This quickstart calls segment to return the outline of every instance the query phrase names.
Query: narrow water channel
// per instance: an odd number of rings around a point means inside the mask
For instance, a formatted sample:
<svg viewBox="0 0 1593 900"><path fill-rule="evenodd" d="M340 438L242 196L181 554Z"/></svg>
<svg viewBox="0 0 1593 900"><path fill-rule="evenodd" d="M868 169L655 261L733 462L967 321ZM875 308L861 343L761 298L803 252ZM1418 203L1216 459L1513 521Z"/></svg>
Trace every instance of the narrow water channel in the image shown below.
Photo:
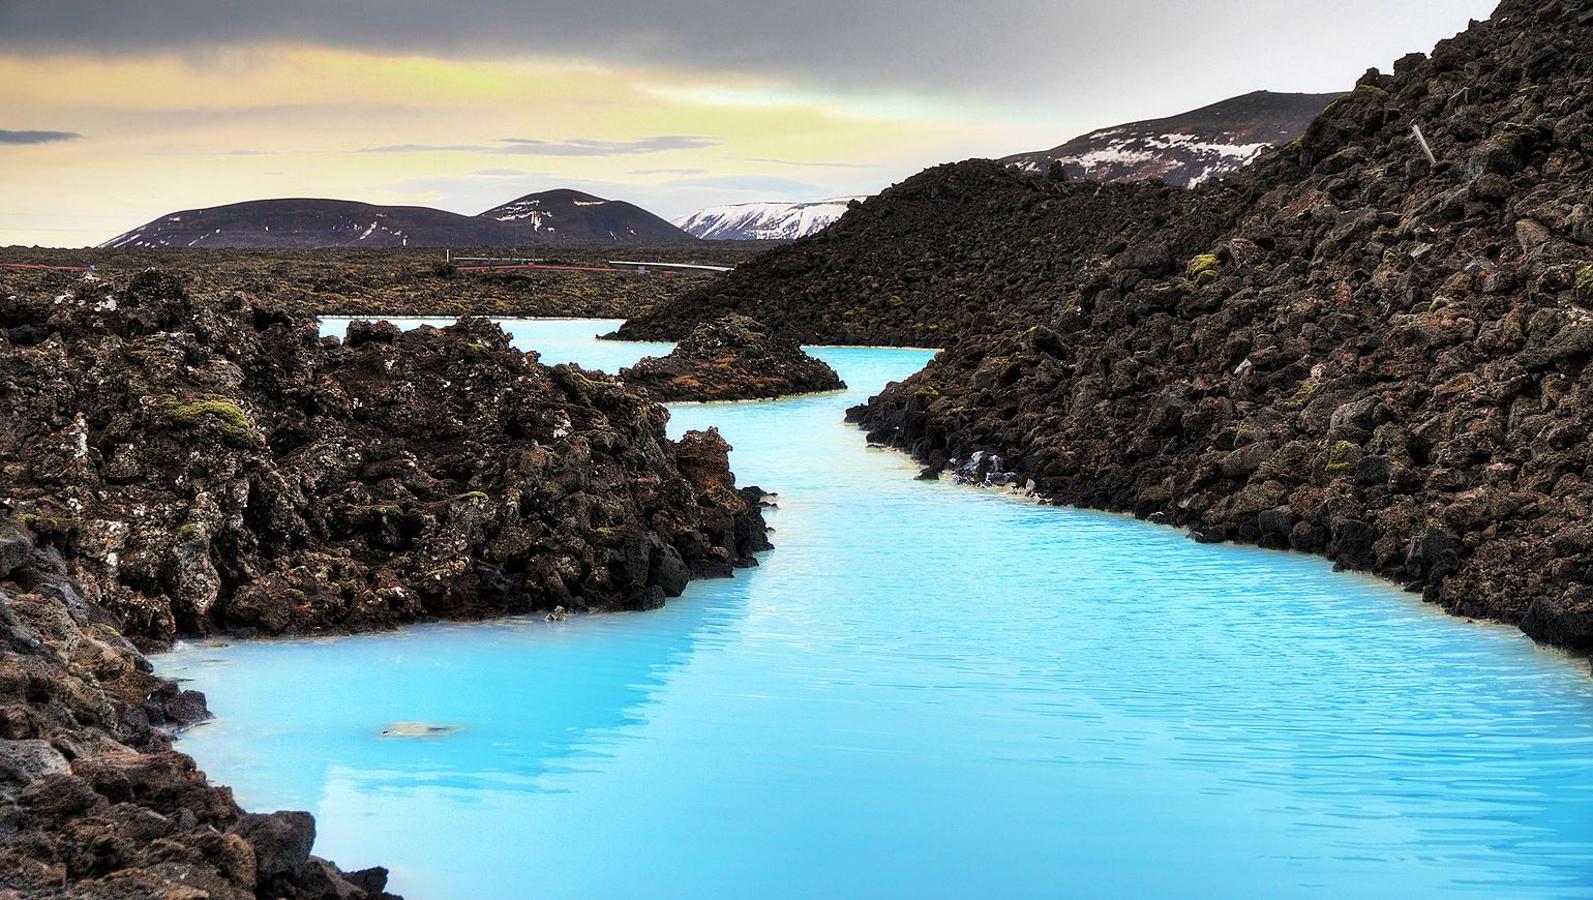
<svg viewBox="0 0 1593 900"><path fill-rule="evenodd" d="M423 898L982 897L1593 897L1593 684L1585 665L1536 647L1514 630L1451 619L1391 587L1306 556L1189 542L1182 533L1111 515L1044 507L994 492L912 480L917 468L842 422L842 410L927 362L927 351L817 348L851 386L849 392L773 402L675 406L671 432L716 425L731 442L739 480L779 492L774 553L733 580L698 582L659 612L425 627L354 638L185 645L156 663L208 693L217 720L188 732L179 745L250 808L308 808L319 820L317 852L347 867L390 865L395 892ZM658 347L592 341L615 323L567 320L506 322L521 347L611 371ZM385 734L397 722L443 726L434 737Z"/></svg>

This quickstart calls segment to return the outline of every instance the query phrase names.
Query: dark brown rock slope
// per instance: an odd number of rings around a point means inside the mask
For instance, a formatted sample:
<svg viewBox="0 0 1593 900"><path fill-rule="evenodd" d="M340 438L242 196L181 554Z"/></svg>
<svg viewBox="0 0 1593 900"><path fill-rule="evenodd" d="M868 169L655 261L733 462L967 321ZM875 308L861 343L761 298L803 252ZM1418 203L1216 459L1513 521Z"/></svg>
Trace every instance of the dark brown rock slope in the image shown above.
<svg viewBox="0 0 1593 900"><path fill-rule="evenodd" d="M172 751L169 730L205 718L204 697L151 675L149 663L118 631L116 618L93 600L93 585L73 578L61 547L12 518L0 522L0 825L0 898L214 898L218 900L281 897L351 900L384 897L385 869L346 873L310 854L315 834L313 818L303 812L248 814L237 806L229 789L209 784L188 756Z"/></svg>
<svg viewBox="0 0 1593 900"><path fill-rule="evenodd" d="M618 373L627 387L640 387L659 402L749 400L844 389L845 385L829 365L807 354L794 340L770 334L762 325L743 316L733 315L697 326L668 356L646 358Z"/></svg>
<svg viewBox="0 0 1593 900"><path fill-rule="evenodd" d="M748 260L707 285L629 319L617 334L626 339L680 340L697 325L736 312L803 343L944 346L964 335L995 331L1048 316L1057 301L1056 288L1099 260L1119 233L1163 232L1172 243L1201 249L1215 239L1232 216L1233 197L1221 191L1192 192L1152 182L1107 185L1027 176L993 161L972 161L932 168L859 205L821 233Z"/></svg>
<svg viewBox="0 0 1593 900"><path fill-rule="evenodd" d="M1516 623L1537 639L1583 651L1593 649L1593 455L1593 112L1593 8L1561 0L1508 0L1490 20L1396 65L1394 75L1369 73L1296 141L1268 154L1236 179L1191 191L1051 182L978 162L932 170L868 203L821 236L769 254L703 291L642 317L633 332L669 331L700 311L742 310L804 339L931 343L937 333L964 334L922 374L891 387L856 414L874 437L977 479L1017 483L1060 502L1122 510L1189 528L1208 540L1237 540L1310 551L1400 582L1455 613ZM1412 128L1418 126L1435 157L1430 163Z"/></svg>
<svg viewBox="0 0 1593 900"><path fill-rule="evenodd" d="M203 698L154 679L137 648L161 647L179 634L364 630L435 617L474 617L552 608L611 609L659 606L695 575L725 575L768 546L757 506L735 488L723 439L711 432L666 439L667 411L602 374L539 364L483 319L402 334L388 325L355 325L346 342L319 338L314 321L243 293L196 300L172 277L151 270L122 287L87 279L60 296L10 297L0 307L0 700L0 883L31 896L157 896L147 885L174 882L224 896L363 896L380 890L375 874L347 887L334 870L306 858L314 825L300 814L247 817L170 746L163 728L204 716Z"/></svg>

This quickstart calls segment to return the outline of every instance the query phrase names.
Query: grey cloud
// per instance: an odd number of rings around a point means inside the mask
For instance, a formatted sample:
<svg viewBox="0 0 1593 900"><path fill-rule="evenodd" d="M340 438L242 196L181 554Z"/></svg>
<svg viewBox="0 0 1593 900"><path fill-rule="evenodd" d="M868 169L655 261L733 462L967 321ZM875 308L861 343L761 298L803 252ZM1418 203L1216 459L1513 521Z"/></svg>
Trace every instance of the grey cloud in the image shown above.
<svg viewBox="0 0 1593 900"><path fill-rule="evenodd" d="M660 135L629 141L611 141L591 139L574 139L556 142L525 138L501 138L495 143L473 144L419 144L409 143L362 148L357 152L368 153L455 152L467 152L521 155L579 157L602 157L644 154L674 150L707 148L719 144L717 139L702 136Z"/></svg>
<svg viewBox="0 0 1593 900"><path fill-rule="evenodd" d="M667 175L682 176L703 175L708 174L710 170L702 168L652 168L631 170L630 174L641 176Z"/></svg>
<svg viewBox="0 0 1593 900"><path fill-rule="evenodd" d="M11 144L28 145L76 140L82 136L78 133L65 131L31 130L12 130L0 129L0 144Z"/></svg>
<svg viewBox="0 0 1593 900"><path fill-rule="evenodd" d="M276 0L263 4L206 0L52 0L45 2L0 2L0 46L20 54L66 50L105 53L203 49L242 43L298 42L455 58L559 57L696 70L745 72L876 99L893 91L938 100L977 101L980 114L1020 114L1031 121L1060 111L1101 124L1173 112L1253 89L1326 90L1347 87L1367 65L1385 66L1408 50L1423 49L1489 12L1496 0L1183 0L988 0L974 5L961 0L808 0L802 3L749 3L744 0L678 0L664 5L628 0L590 0L580 4L547 0L458 0L444 5L422 0Z"/></svg>
<svg viewBox="0 0 1593 900"><path fill-rule="evenodd" d="M500 149L490 145L474 144L449 144L448 145L405 143L362 148L355 152L366 153L400 153L423 152L496 152Z"/></svg>
<svg viewBox="0 0 1593 900"><path fill-rule="evenodd" d="M678 188L703 188L754 193L782 200L802 200L824 195L826 189L813 184L775 176L755 175L715 175L715 176L680 178L667 182L668 186Z"/></svg>
<svg viewBox="0 0 1593 900"><path fill-rule="evenodd" d="M876 168L874 164L836 161L805 161L763 157L728 157L735 160L798 167L828 168L841 169L863 169Z"/></svg>
<svg viewBox="0 0 1593 900"><path fill-rule="evenodd" d="M608 156L638 154L685 149L700 149L715 146L720 142L710 137L683 135L658 135L631 141L613 141L586 139L575 139L559 142L520 138L501 138L501 142L507 146L495 152L555 156Z"/></svg>

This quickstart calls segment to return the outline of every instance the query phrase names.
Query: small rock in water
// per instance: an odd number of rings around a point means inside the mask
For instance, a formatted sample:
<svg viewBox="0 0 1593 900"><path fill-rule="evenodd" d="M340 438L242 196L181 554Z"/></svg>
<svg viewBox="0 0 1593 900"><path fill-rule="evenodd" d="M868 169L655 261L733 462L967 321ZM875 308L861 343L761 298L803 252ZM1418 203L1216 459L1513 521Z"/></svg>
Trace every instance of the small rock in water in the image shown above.
<svg viewBox="0 0 1593 900"><path fill-rule="evenodd" d="M456 725L415 722L396 722L381 731L382 736L397 737L440 737L451 736L462 731L464 727Z"/></svg>
<svg viewBox="0 0 1593 900"><path fill-rule="evenodd" d="M758 322L732 313L716 321L698 324L667 356L647 358L619 371L620 379L629 386L644 388L658 402L744 400L763 399L844 389L845 385L830 365L806 353L794 339L774 333Z"/></svg>
<svg viewBox="0 0 1593 900"><path fill-rule="evenodd" d="M561 622L566 620L568 614L564 606L558 605L544 617L549 622Z"/></svg>
<svg viewBox="0 0 1593 900"><path fill-rule="evenodd" d="M922 481L932 481L939 480L940 476L940 469L936 467L931 466L923 468L916 478Z"/></svg>

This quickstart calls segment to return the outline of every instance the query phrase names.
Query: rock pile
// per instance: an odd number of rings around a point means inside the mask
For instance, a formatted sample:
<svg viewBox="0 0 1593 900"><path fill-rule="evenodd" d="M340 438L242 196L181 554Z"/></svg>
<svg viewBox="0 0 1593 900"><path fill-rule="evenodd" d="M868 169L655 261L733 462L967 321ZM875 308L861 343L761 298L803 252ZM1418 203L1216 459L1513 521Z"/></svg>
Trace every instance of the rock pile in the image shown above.
<svg viewBox="0 0 1593 900"><path fill-rule="evenodd" d="M186 887L215 896L372 897L382 894L382 872L345 874L309 856L314 825L305 814L247 815L170 746L169 730L205 716L203 697L156 678L139 650L163 647L178 635L367 630L438 617L464 618L552 609L589 610L657 607L697 576L725 575L768 546L755 487L738 491L728 467L728 446L716 432L692 432L676 443L665 437L666 410L601 373L542 365L484 319L402 333L390 324L355 323L345 341L320 338L314 320L243 293L197 300L175 278L149 270L122 287L90 278L59 296L9 297L0 306L0 664L0 887L32 896L153 896Z"/></svg>
<svg viewBox="0 0 1593 900"><path fill-rule="evenodd" d="M692 401L750 400L843 389L845 385L829 365L807 354L794 340L770 334L760 323L735 314L698 326L667 356L646 358L618 374L627 387L640 387L659 402Z"/></svg>

